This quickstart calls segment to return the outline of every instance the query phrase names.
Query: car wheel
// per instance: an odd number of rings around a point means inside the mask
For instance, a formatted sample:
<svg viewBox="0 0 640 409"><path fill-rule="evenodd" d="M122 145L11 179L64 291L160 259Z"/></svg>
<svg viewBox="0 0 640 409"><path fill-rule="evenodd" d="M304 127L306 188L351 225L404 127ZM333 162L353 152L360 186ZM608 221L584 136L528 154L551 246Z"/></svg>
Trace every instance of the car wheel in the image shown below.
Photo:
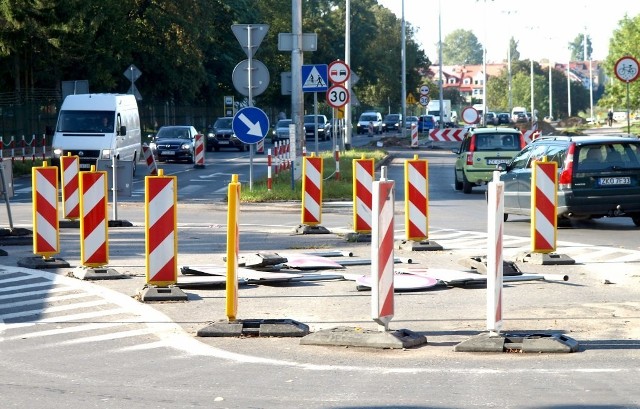
<svg viewBox="0 0 640 409"><path fill-rule="evenodd" d="M505 223L508 219L509 214L508 213L504 213L503 216L503 220Z"/></svg>
<svg viewBox="0 0 640 409"><path fill-rule="evenodd" d="M467 180L463 172L463 185L462 187L463 193L468 194L470 194L472 191L473 184Z"/></svg>
<svg viewBox="0 0 640 409"><path fill-rule="evenodd" d="M137 155L137 151L134 155L132 166L132 177L135 177L137 168L137 162L138 158Z"/></svg>
<svg viewBox="0 0 640 409"><path fill-rule="evenodd" d="M640 215L634 215L633 217L632 215L632 220L635 226L640 227Z"/></svg>
<svg viewBox="0 0 640 409"><path fill-rule="evenodd" d="M457 191L459 191L463 189L463 183L458 180L457 177L457 172L454 168L454 189Z"/></svg>

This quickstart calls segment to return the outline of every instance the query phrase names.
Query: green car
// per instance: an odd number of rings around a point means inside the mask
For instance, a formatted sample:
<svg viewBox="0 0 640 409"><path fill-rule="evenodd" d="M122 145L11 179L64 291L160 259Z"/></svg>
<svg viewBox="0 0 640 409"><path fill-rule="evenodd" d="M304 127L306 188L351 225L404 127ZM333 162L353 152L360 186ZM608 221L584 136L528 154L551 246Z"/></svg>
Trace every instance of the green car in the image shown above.
<svg viewBox="0 0 640 409"><path fill-rule="evenodd" d="M453 150L456 155L454 186L455 190L461 190L466 194L471 193L474 186L479 186L487 183L493 179L493 174L498 164L507 163L526 146L526 141L520 131L512 128L494 128L472 128L463 139L459 149Z"/></svg>

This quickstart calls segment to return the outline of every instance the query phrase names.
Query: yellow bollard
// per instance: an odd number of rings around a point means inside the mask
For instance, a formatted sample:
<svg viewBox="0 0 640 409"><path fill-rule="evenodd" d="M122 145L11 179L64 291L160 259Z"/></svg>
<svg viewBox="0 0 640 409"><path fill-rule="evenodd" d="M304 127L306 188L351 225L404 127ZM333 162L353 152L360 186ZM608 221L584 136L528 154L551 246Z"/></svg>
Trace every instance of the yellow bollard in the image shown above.
<svg viewBox="0 0 640 409"><path fill-rule="evenodd" d="M237 277L239 245L239 232L238 225L239 213L240 191L241 186L238 180L238 174L233 174L231 183L228 186L228 207L227 230L227 251L226 304L226 313L228 321L236 321L238 303L238 282Z"/></svg>

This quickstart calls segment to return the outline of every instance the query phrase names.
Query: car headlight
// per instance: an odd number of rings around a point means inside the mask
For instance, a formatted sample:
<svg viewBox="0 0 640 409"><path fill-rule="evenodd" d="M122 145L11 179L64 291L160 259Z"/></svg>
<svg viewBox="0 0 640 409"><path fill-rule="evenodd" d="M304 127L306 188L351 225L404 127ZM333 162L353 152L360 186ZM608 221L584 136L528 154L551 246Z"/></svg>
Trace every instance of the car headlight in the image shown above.
<svg viewBox="0 0 640 409"><path fill-rule="evenodd" d="M185 150L189 150L191 148L191 144L187 143L183 143L180 148L180 149Z"/></svg>
<svg viewBox="0 0 640 409"><path fill-rule="evenodd" d="M102 158L105 159L109 159L111 156L111 150L108 150L106 149L102 151Z"/></svg>

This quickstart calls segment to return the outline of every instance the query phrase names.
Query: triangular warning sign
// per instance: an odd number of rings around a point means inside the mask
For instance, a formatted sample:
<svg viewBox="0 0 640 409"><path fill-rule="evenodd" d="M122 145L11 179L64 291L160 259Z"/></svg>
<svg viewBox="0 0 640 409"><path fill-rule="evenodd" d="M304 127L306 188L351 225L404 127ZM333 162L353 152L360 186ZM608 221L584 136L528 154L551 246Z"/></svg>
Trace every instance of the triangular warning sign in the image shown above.
<svg viewBox="0 0 640 409"><path fill-rule="evenodd" d="M311 70L303 85L303 88L324 88L328 86L325 81L320 74L315 65Z"/></svg>

